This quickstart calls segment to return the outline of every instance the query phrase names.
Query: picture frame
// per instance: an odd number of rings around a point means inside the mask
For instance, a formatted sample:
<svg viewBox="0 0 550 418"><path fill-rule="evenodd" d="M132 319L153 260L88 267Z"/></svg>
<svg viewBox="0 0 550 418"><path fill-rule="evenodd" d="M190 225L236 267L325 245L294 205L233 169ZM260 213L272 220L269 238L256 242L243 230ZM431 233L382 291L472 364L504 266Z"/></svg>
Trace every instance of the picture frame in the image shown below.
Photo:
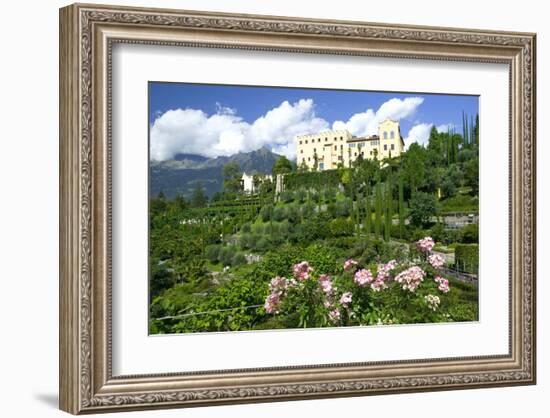
<svg viewBox="0 0 550 418"><path fill-rule="evenodd" d="M536 384L536 272L535 177L536 35L531 33L412 26L204 12L75 4L60 9L60 317L59 321L60 361L60 408L72 414L306 399ZM373 361L361 363L347 363L187 372L179 370L152 374L118 376L113 374L112 288L113 284L112 211L113 132L112 127L112 47L118 43L165 46L318 54L334 57L357 56L506 64L509 72L509 265L509 349L507 354L441 358Z"/></svg>

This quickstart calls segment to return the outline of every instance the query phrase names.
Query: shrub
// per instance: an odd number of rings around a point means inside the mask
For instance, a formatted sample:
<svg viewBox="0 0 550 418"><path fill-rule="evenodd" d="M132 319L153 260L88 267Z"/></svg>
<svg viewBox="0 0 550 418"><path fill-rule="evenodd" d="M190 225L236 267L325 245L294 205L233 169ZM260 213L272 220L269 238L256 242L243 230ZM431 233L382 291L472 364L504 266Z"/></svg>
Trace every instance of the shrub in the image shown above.
<svg viewBox="0 0 550 418"><path fill-rule="evenodd" d="M285 207L281 206L276 206L273 211L273 220L279 222L285 219L286 217L286 211Z"/></svg>
<svg viewBox="0 0 550 418"><path fill-rule="evenodd" d="M422 226L427 225L430 221L431 217L436 214L436 204L435 195L423 192L416 192L411 199L410 204L410 216L411 224L418 226Z"/></svg>
<svg viewBox="0 0 550 418"><path fill-rule="evenodd" d="M479 232L479 228L477 224L470 224L463 227L460 232L461 232L461 241L464 243L468 243L472 244L478 242Z"/></svg>
<svg viewBox="0 0 550 418"><path fill-rule="evenodd" d="M338 218L330 221L329 228L331 236L335 237L348 236L353 235L354 229L353 223L349 219Z"/></svg>
<svg viewBox="0 0 550 418"><path fill-rule="evenodd" d="M350 215L351 209L351 204L349 199L339 202L337 202L336 207L336 216L341 217L347 217Z"/></svg>
<svg viewBox="0 0 550 418"><path fill-rule="evenodd" d="M456 194L458 195L453 196L441 201L441 210L444 212L456 212L473 211L477 211L478 207L478 201L477 197L473 197L468 195Z"/></svg>
<svg viewBox="0 0 550 418"><path fill-rule="evenodd" d="M263 206L260 211L260 216L263 222L265 222L269 221L272 215L273 211L273 206L270 204Z"/></svg>
<svg viewBox="0 0 550 418"><path fill-rule="evenodd" d="M251 248L250 245L250 240L251 234L242 234L239 241L239 245L243 248ZM208 256L208 251L207 254Z"/></svg>
<svg viewBox="0 0 550 418"><path fill-rule="evenodd" d="M231 264L233 266L237 266L242 265L247 263L247 262L246 258L242 252L238 252L233 256Z"/></svg>
<svg viewBox="0 0 550 418"><path fill-rule="evenodd" d="M301 213L302 217L307 218L309 218L313 216L315 212L315 205L314 205L310 203L309 204L305 204L301 206Z"/></svg>
<svg viewBox="0 0 550 418"><path fill-rule="evenodd" d="M295 198L299 203L303 203L304 202L306 197L306 193L304 189L303 190L302 188L295 192Z"/></svg>
<svg viewBox="0 0 550 418"><path fill-rule="evenodd" d="M259 234L259 235L263 234L265 230L265 226L262 224L256 224L252 225L252 233L255 234Z"/></svg>
<svg viewBox="0 0 550 418"><path fill-rule="evenodd" d="M236 252L236 251L235 247L231 246L225 246L220 249L219 256L219 260L224 266L231 265L232 265L233 258Z"/></svg>
<svg viewBox="0 0 550 418"><path fill-rule="evenodd" d="M455 262L458 268L464 271L472 273L477 273L479 264L479 249L477 244L457 244L455 248Z"/></svg>
<svg viewBox="0 0 550 418"><path fill-rule="evenodd" d="M316 216L308 220L306 220L297 226L297 230L296 237L298 241L304 243L311 242L316 240L321 239L326 237L328 232L327 223Z"/></svg>
<svg viewBox="0 0 550 418"><path fill-rule="evenodd" d="M255 246L255 249L262 252L267 251L270 247L270 243L267 239L266 237L262 236L258 238L258 239Z"/></svg>
<svg viewBox="0 0 550 418"><path fill-rule="evenodd" d="M206 249L206 256L209 261L213 263L217 263L219 259L219 257L221 246L217 245L211 245L213 246L208 246Z"/></svg>
<svg viewBox="0 0 550 418"><path fill-rule="evenodd" d="M336 190L333 188L328 188L324 190L324 197L326 201L331 202L335 200L336 198Z"/></svg>
<svg viewBox="0 0 550 418"><path fill-rule="evenodd" d="M245 222L247 223L244 223L241 229L242 232L245 233L250 233L251 231L251 223L249 222Z"/></svg>
<svg viewBox="0 0 550 418"><path fill-rule="evenodd" d="M280 198L283 202L288 203L292 202L294 199L294 193L291 191L284 191L280 194Z"/></svg>
<svg viewBox="0 0 550 418"><path fill-rule="evenodd" d="M294 224L298 223L300 219L300 214L298 206L294 204L292 204L287 206L286 211L286 217L288 221Z"/></svg>

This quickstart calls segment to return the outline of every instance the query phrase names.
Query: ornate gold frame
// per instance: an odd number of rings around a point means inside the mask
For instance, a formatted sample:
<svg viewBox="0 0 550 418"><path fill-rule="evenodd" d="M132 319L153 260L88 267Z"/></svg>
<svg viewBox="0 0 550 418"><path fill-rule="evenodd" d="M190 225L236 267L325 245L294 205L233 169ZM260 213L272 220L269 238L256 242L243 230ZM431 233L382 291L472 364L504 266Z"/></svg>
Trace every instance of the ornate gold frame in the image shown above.
<svg viewBox="0 0 550 418"><path fill-rule="evenodd" d="M346 396L528 384L535 384L535 34L322 20L76 4L60 9L60 408L73 414L169 407L177 407ZM257 50L304 52L317 54L352 55L507 63L510 70L510 148L511 152L510 241L510 352L503 356L296 367L136 376L113 376L111 371L110 316L110 282L111 278L110 217L111 124L110 99L111 47L116 42Z"/></svg>

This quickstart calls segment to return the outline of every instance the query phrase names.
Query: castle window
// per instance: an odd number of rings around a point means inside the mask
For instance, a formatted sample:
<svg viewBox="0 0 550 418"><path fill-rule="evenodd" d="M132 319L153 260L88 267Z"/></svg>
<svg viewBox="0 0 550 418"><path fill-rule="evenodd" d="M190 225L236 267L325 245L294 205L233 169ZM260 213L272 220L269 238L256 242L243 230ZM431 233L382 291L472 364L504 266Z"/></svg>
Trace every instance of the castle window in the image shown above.
<svg viewBox="0 0 550 418"><path fill-rule="evenodd" d="M328 140L328 138L325 138L325 142L329 141Z"/></svg>
<svg viewBox="0 0 550 418"><path fill-rule="evenodd" d="M384 131L383 136L384 139L387 139L388 138L387 131Z"/></svg>
<svg viewBox="0 0 550 418"><path fill-rule="evenodd" d="M310 159L312 158L308 157L308 161L312 160Z"/></svg>
<svg viewBox="0 0 550 418"><path fill-rule="evenodd" d="M343 145L340 145L340 149L343 150Z"/></svg>
<svg viewBox="0 0 550 418"><path fill-rule="evenodd" d="M300 139L299 144L302 145L302 141Z"/></svg>
<svg viewBox="0 0 550 418"><path fill-rule="evenodd" d="M391 131L390 134L390 138L393 139L394 139L395 135L394 131Z"/></svg>
<svg viewBox="0 0 550 418"><path fill-rule="evenodd" d="M316 153L316 148L313 149L314 153Z"/></svg>
<svg viewBox="0 0 550 418"><path fill-rule="evenodd" d="M308 144L308 142L309 141L305 140L305 144Z"/></svg>
<svg viewBox="0 0 550 418"><path fill-rule="evenodd" d="M302 158L302 162L305 163L305 158Z"/></svg>
<svg viewBox="0 0 550 418"><path fill-rule="evenodd" d="M392 150L396 149L394 148L394 144L391 144L391 150Z"/></svg>
<svg viewBox="0 0 550 418"><path fill-rule="evenodd" d="M319 163L319 168L320 170L324 170L324 163Z"/></svg>
<svg viewBox="0 0 550 418"><path fill-rule="evenodd" d="M384 150L387 150L387 144L384 145Z"/></svg>
<svg viewBox="0 0 550 418"><path fill-rule="evenodd" d="M301 151L300 149L300 153L303 154L303 148Z"/></svg>
<svg viewBox="0 0 550 418"><path fill-rule="evenodd" d="M337 149L337 145L335 145L334 148L335 152Z"/></svg>
<svg viewBox="0 0 550 418"><path fill-rule="evenodd" d="M341 142L343 139L343 137L340 137Z"/></svg>
<svg viewBox="0 0 550 418"><path fill-rule="evenodd" d="M357 152L355 152L354 154L355 158L357 156Z"/></svg>

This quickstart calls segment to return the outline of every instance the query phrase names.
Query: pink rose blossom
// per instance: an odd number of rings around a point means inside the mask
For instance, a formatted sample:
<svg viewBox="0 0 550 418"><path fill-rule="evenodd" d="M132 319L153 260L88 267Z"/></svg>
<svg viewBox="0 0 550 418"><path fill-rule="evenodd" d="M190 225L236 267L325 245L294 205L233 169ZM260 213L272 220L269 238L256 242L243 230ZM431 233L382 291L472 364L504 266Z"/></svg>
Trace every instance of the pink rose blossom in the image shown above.
<svg viewBox="0 0 550 418"><path fill-rule="evenodd" d="M408 269L401 272L395 277L395 281L402 285L403 290L409 290L410 292L414 292L418 286L423 280L426 274L421 268L417 266L413 266Z"/></svg>
<svg viewBox="0 0 550 418"><path fill-rule="evenodd" d="M298 263L293 266L293 269L294 277L299 280L302 281L309 279L310 275L310 273L314 270L308 265L310 264L306 261L301 261L303 262Z"/></svg>
<svg viewBox="0 0 550 418"><path fill-rule="evenodd" d="M349 271L356 267L358 263L354 260L353 259L349 259L344 262L344 269L345 271Z"/></svg>
<svg viewBox="0 0 550 418"><path fill-rule="evenodd" d="M433 248L435 244L433 239L428 236L416 242L417 246L419 250L425 253L429 253Z"/></svg>
<svg viewBox="0 0 550 418"><path fill-rule="evenodd" d="M385 264L379 264L378 267L377 277L376 279L377 281L384 282L390 278L390 271L395 268L397 264L396 260L392 260Z"/></svg>
<svg viewBox="0 0 550 418"><path fill-rule="evenodd" d="M277 276L278 277L273 278L270 283L270 289L272 290L281 289L285 289L288 285L287 279L285 277L281 277Z"/></svg>
<svg viewBox="0 0 550 418"><path fill-rule="evenodd" d="M388 287L385 282L385 280L382 280L378 278L375 281L370 284L371 289L376 292L378 292L383 289L385 289Z"/></svg>
<svg viewBox="0 0 550 418"><path fill-rule="evenodd" d="M333 289L332 282L330 276L325 274L321 274L318 280L321 287L326 294L331 294Z"/></svg>
<svg viewBox="0 0 550 418"><path fill-rule="evenodd" d="M329 319L333 322L335 322L339 320L340 318L340 313L339 309L336 308L329 312Z"/></svg>
<svg viewBox="0 0 550 418"><path fill-rule="evenodd" d="M363 269L356 271L356 272L354 276L354 282L358 285L362 287L363 287L371 282L372 282L373 278L372 273L367 269Z"/></svg>
<svg viewBox="0 0 550 418"><path fill-rule="evenodd" d="M434 279L435 282L438 283L438 289L443 293L447 293L450 291L449 282L448 280L440 276L436 276Z"/></svg>
<svg viewBox="0 0 550 418"><path fill-rule="evenodd" d="M439 269L444 266L445 260L440 254L433 254L428 257L428 261L434 268Z"/></svg>
<svg viewBox="0 0 550 418"><path fill-rule="evenodd" d="M272 292L266 299L264 306L265 309L267 313L276 313L281 300L281 296L282 292L278 291L274 292Z"/></svg>
<svg viewBox="0 0 550 418"><path fill-rule="evenodd" d="M352 301L352 293L350 292L347 292L343 293L340 299L340 304L341 304L345 307L347 307Z"/></svg>

